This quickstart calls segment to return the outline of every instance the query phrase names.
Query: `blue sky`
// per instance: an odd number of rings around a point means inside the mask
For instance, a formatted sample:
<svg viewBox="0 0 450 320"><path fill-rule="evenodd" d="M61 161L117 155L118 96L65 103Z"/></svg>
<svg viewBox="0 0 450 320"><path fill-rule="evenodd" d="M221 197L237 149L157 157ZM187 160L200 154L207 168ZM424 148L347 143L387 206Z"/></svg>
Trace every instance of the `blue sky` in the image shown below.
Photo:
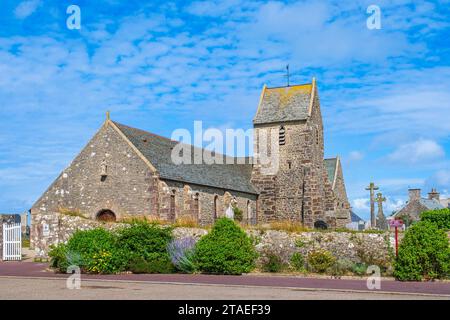
<svg viewBox="0 0 450 320"><path fill-rule="evenodd" d="M5 0L0 5L0 212L19 212L28 209L54 179L70 162L104 121L105 111L110 110L114 120L167 136L178 128L193 129L193 120L202 120L205 127L250 129L263 83L273 86L285 84L284 66L290 63L292 83L304 83L317 78L325 127L325 156L341 155L348 193L354 210L366 219L368 212L367 193L363 188L373 179L388 199L385 210L389 213L406 201L408 187L421 187L426 192L433 186L446 195L450 195L450 1L431 2L427 1L239 1L175 2L102 0L84 1ZM366 26L367 6L377 4L381 10L381 30L369 30ZM81 8L81 30L68 30L66 9L73 3Z"/></svg>

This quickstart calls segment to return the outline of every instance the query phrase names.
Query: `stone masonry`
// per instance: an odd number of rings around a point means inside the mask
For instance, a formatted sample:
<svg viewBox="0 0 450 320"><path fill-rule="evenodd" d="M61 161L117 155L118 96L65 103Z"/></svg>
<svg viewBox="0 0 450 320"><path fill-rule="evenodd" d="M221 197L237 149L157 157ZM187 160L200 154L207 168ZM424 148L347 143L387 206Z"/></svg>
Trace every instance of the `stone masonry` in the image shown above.
<svg viewBox="0 0 450 320"><path fill-rule="evenodd" d="M324 160L323 126L317 87L314 79L311 84L276 88L264 88L254 121L254 159L244 158L246 163L241 163L238 158L233 158L233 164L185 163L173 163L172 154L179 144L175 141L112 121L109 116L95 135L31 208L32 222L31 231L32 247L40 233L40 226L35 217L46 216L59 212L71 212L92 220L120 220L136 217L144 217L174 222L179 219L192 220L203 226L211 224L233 206L237 206L243 213L244 222L255 224L281 220L301 223L308 227L332 228L345 226L351 219L340 158ZM269 155L275 155L277 166L274 172L267 173L268 164L262 162L260 156L266 146ZM205 150L190 146L194 152ZM263 140L263 132L270 138Z"/></svg>

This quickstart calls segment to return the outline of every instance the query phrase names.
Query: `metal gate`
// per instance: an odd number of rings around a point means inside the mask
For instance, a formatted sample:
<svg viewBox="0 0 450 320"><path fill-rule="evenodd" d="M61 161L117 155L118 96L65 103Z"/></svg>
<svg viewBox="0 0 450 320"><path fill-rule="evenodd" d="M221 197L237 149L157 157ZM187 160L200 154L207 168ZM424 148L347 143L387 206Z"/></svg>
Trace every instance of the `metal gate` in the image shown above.
<svg viewBox="0 0 450 320"><path fill-rule="evenodd" d="M21 231L21 223L13 223L9 224L3 223L3 260L21 260L22 255L21 248L22 250Z"/></svg>

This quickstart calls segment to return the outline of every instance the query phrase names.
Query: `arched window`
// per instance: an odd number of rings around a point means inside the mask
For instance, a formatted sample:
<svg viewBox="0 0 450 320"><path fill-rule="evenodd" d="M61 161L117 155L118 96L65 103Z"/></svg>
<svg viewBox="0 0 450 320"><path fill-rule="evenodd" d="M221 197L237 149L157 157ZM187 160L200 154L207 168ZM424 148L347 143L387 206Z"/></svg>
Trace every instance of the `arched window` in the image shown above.
<svg viewBox="0 0 450 320"><path fill-rule="evenodd" d="M112 222L116 221L116 216L114 212L108 209L103 209L98 212L96 216L96 220L106 222Z"/></svg>
<svg viewBox="0 0 450 320"><path fill-rule="evenodd" d="M285 134L286 132L284 126L280 126L279 131L279 145L285 145Z"/></svg>
<svg viewBox="0 0 450 320"><path fill-rule="evenodd" d="M216 220L218 217L219 210L218 208L219 202L218 197L219 196L215 195L214 200L214 215L213 219Z"/></svg>

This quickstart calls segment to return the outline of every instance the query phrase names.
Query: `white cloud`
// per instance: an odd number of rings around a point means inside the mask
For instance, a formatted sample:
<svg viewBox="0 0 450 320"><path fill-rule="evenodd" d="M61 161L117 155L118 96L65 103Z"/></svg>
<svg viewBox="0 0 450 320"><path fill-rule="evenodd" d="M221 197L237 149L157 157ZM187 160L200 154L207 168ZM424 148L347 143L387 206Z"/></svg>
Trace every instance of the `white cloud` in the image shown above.
<svg viewBox="0 0 450 320"><path fill-rule="evenodd" d="M348 160L351 161L359 161L363 159L364 158L364 154L362 152L358 151L351 151L348 156Z"/></svg>
<svg viewBox="0 0 450 320"><path fill-rule="evenodd" d="M441 169L443 170L439 170L436 172L426 180L426 186L429 188L448 188L450 185L450 170L449 170ZM444 193L448 193L445 190Z"/></svg>
<svg viewBox="0 0 450 320"><path fill-rule="evenodd" d="M356 211L368 211L370 210L370 206L369 199L367 198L358 198L352 200L352 208Z"/></svg>
<svg viewBox="0 0 450 320"><path fill-rule="evenodd" d="M412 164L416 164L423 163L436 160L445 157L445 152L443 148L433 140L420 139L415 142L404 144L399 147L392 153L388 155L388 159L392 161L397 163Z"/></svg>
<svg viewBox="0 0 450 320"><path fill-rule="evenodd" d="M16 17L20 19L24 19L34 13L41 4L41 0L30 0L28 1L24 1L22 2L15 8L14 13Z"/></svg>

